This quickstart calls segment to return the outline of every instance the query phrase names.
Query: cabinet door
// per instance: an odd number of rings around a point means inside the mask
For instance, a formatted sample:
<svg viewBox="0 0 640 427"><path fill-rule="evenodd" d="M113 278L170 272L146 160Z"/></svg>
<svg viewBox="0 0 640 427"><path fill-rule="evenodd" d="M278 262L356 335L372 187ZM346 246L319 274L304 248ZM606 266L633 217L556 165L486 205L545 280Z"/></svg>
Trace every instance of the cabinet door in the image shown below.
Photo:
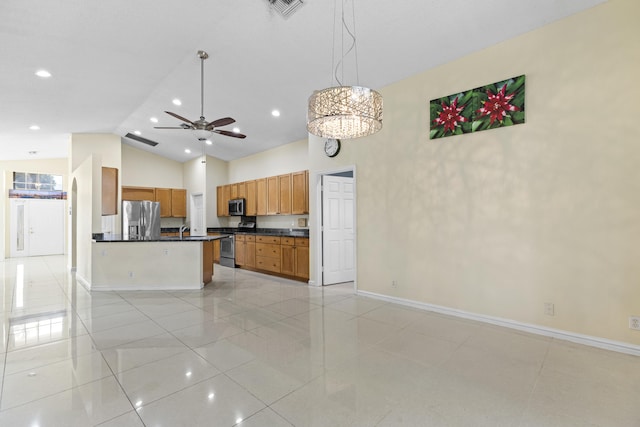
<svg viewBox="0 0 640 427"><path fill-rule="evenodd" d="M256 200L257 206L256 215L267 215L267 178L263 178L256 180Z"/></svg>
<svg viewBox="0 0 640 427"><path fill-rule="evenodd" d="M290 215L292 212L292 174L286 174L278 176L279 194L279 208L278 213L284 215Z"/></svg>
<svg viewBox="0 0 640 427"><path fill-rule="evenodd" d="M246 211L246 215L251 216L257 216L257 199L256 180L246 182L246 203L245 207Z"/></svg>
<svg viewBox="0 0 640 427"><path fill-rule="evenodd" d="M118 187L118 168L102 167L102 215L117 215Z"/></svg>
<svg viewBox="0 0 640 427"><path fill-rule="evenodd" d="M242 183L237 183L237 198L242 198L246 199L246 182L240 182Z"/></svg>
<svg viewBox="0 0 640 427"><path fill-rule="evenodd" d="M213 241L202 241L203 259L203 271L202 269L203 277L203 282L204 284L208 283L212 281L212 277L214 273L213 260Z"/></svg>
<svg viewBox="0 0 640 427"><path fill-rule="evenodd" d="M238 197L238 184L236 183L229 185L230 189L230 199L237 199Z"/></svg>
<svg viewBox="0 0 640 427"><path fill-rule="evenodd" d="M300 246L296 246L295 253L295 276L302 278L309 279L309 247Z"/></svg>
<svg viewBox="0 0 640 427"><path fill-rule="evenodd" d="M245 258L246 250L246 242L243 240L236 240L235 243L235 263L242 266L246 264L246 256Z"/></svg>
<svg viewBox="0 0 640 427"><path fill-rule="evenodd" d="M171 217L172 208L172 204L171 189L165 188L155 188L155 201L160 203L160 216L164 218L165 217Z"/></svg>
<svg viewBox="0 0 640 427"><path fill-rule="evenodd" d="M279 182L277 176L267 177L267 215L275 215L279 213L279 199L280 201L279 192Z"/></svg>
<svg viewBox="0 0 640 427"><path fill-rule="evenodd" d="M155 188L141 187L128 187L122 186L122 200L135 201L146 201L144 200L155 201Z"/></svg>
<svg viewBox="0 0 640 427"><path fill-rule="evenodd" d="M171 189L171 216L174 217L185 218L187 215L187 204L186 206L187 193L186 189Z"/></svg>
<svg viewBox="0 0 640 427"><path fill-rule="evenodd" d="M295 250L296 250L294 246L282 245L281 248L281 273L284 274L291 275L291 276L295 275Z"/></svg>
<svg viewBox="0 0 640 427"><path fill-rule="evenodd" d="M256 243L254 242L245 242L245 264L247 267L251 267L255 268L256 266Z"/></svg>
<svg viewBox="0 0 640 427"><path fill-rule="evenodd" d="M225 185L223 186L218 186L216 189L217 216L229 216L228 209L228 202L230 198L230 185Z"/></svg>
<svg viewBox="0 0 640 427"><path fill-rule="evenodd" d="M217 214L218 217L223 216L224 216L224 212L223 205L224 207L223 200L223 186L217 186L216 191Z"/></svg>
<svg viewBox="0 0 640 427"><path fill-rule="evenodd" d="M292 173L292 214L304 214L308 213L308 190L307 171L302 171L300 172Z"/></svg>

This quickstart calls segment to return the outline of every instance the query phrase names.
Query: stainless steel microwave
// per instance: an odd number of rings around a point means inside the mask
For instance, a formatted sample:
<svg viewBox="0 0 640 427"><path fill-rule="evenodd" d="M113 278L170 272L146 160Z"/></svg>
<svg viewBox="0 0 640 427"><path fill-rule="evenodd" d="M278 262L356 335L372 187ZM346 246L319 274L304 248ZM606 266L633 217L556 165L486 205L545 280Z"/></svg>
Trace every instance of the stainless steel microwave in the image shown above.
<svg viewBox="0 0 640 427"><path fill-rule="evenodd" d="M229 215L234 216L244 216L245 214L245 201L244 197L239 199L233 199L229 200L228 205L228 207Z"/></svg>

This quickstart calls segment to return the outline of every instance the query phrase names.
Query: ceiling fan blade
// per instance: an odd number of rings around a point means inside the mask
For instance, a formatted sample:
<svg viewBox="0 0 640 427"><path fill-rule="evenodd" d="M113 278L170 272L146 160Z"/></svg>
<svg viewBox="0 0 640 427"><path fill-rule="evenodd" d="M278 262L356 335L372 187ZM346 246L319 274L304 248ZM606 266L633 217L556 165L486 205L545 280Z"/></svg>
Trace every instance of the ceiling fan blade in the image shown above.
<svg viewBox="0 0 640 427"><path fill-rule="evenodd" d="M243 139L246 138L246 135L238 133L228 131L224 130L215 130L212 132L227 136L232 137Z"/></svg>
<svg viewBox="0 0 640 427"><path fill-rule="evenodd" d="M227 118L221 118L213 121L209 123L206 127L206 128L210 130L216 127L219 127L235 123L234 119L230 117L225 117Z"/></svg>
<svg viewBox="0 0 640 427"><path fill-rule="evenodd" d="M191 121L175 113L169 112L170 111L166 111L164 112L176 118L192 125L193 126L195 126L195 124Z"/></svg>
<svg viewBox="0 0 640 427"><path fill-rule="evenodd" d="M154 127L154 129L186 129L183 127Z"/></svg>

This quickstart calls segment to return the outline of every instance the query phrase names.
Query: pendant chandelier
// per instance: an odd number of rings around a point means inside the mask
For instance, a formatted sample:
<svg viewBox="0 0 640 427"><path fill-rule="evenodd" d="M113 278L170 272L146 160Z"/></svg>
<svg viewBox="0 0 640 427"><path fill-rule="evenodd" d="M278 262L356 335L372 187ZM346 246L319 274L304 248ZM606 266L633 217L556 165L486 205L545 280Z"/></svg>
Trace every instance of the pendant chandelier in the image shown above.
<svg viewBox="0 0 640 427"><path fill-rule="evenodd" d="M353 17L353 32L348 29L345 19L344 6L350 0L335 0L341 2L340 14L342 26L341 37L343 47L345 31L352 41L348 49L342 52L342 56L335 67L332 61L333 76L338 85L314 92L309 98L307 120L307 128L309 132L319 137L340 139L348 139L362 137L376 133L382 128L383 108L383 100L381 94L372 89L358 85L350 86L343 85L338 75L340 70L344 75L344 58L353 51L355 58L356 80L358 80L357 50L355 32L355 18L353 0L351 2ZM336 7L334 19L334 26L339 12ZM335 47L335 30L333 43Z"/></svg>

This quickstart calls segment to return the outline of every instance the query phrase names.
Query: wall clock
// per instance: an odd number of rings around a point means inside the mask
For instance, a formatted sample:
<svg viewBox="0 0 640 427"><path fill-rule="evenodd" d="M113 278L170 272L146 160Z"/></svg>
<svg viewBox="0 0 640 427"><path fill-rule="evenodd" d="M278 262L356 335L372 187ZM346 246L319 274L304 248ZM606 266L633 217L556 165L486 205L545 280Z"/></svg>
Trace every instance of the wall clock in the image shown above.
<svg viewBox="0 0 640 427"><path fill-rule="evenodd" d="M327 139L324 146L325 154L329 157L333 157L337 156L340 150L341 144L339 139Z"/></svg>

